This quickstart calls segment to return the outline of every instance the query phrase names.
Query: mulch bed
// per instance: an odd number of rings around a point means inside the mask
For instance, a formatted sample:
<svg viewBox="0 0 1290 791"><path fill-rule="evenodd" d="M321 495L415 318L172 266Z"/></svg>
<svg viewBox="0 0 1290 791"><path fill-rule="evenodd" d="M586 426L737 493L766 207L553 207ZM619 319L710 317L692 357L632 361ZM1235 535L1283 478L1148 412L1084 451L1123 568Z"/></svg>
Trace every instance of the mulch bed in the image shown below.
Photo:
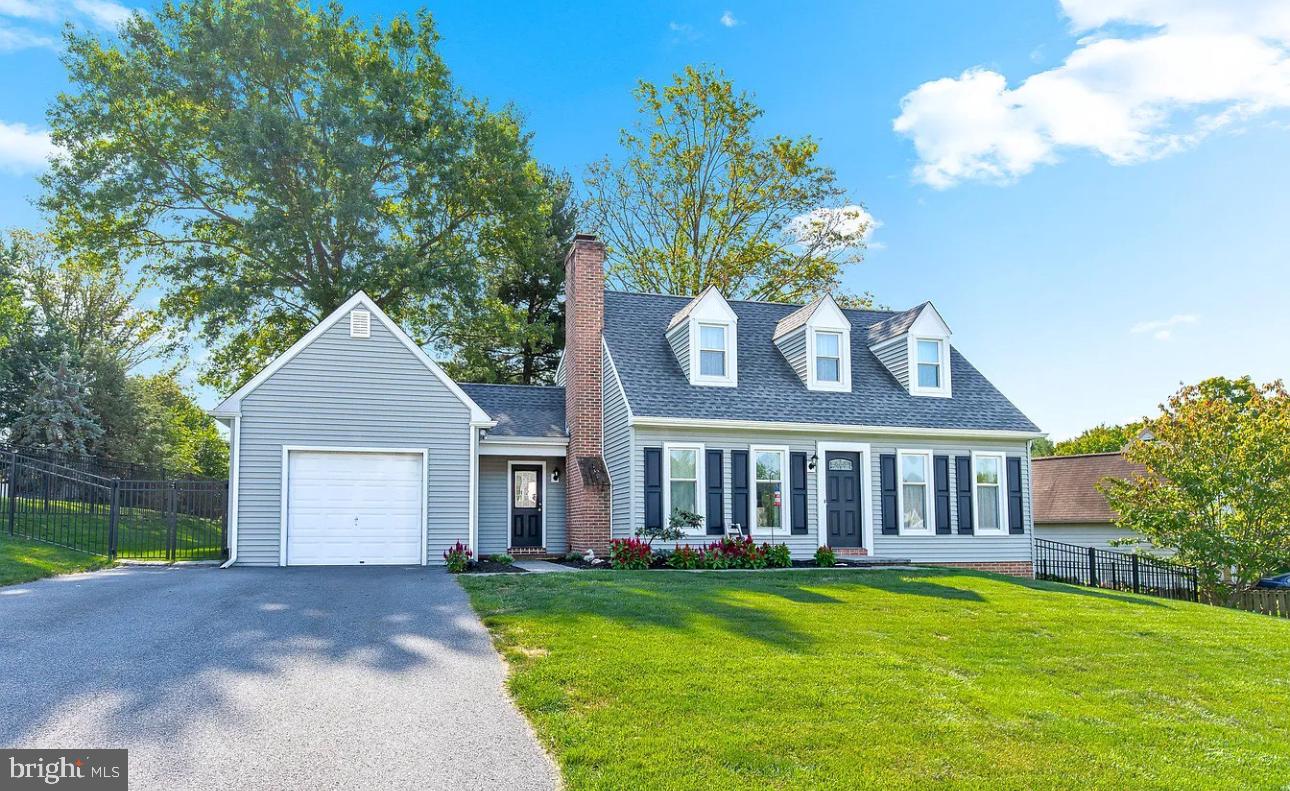
<svg viewBox="0 0 1290 791"><path fill-rule="evenodd" d="M513 565L497 562L490 559L484 559L473 562L468 570L469 573L527 573L526 570Z"/></svg>
<svg viewBox="0 0 1290 791"><path fill-rule="evenodd" d="M563 558L550 558L550 562L569 567L586 570L593 569L610 569L607 559L592 565L581 558L574 560ZM849 567L872 566L873 562L857 561L839 558L833 567ZM667 570L672 568L664 556L655 556L649 567L650 570L659 569ZM807 560L792 560L792 568L819 568L814 559Z"/></svg>

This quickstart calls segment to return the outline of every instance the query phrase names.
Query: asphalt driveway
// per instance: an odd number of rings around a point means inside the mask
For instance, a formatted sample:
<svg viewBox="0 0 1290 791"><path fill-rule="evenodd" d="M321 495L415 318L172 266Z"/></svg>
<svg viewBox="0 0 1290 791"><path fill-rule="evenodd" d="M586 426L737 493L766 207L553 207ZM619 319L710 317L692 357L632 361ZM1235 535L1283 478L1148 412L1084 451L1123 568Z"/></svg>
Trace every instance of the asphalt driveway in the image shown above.
<svg viewBox="0 0 1290 791"><path fill-rule="evenodd" d="M439 568L249 568L122 568L0 588L0 746L45 748L128 747L131 789L236 789L553 788L558 774L503 691L504 667L458 585Z"/></svg>

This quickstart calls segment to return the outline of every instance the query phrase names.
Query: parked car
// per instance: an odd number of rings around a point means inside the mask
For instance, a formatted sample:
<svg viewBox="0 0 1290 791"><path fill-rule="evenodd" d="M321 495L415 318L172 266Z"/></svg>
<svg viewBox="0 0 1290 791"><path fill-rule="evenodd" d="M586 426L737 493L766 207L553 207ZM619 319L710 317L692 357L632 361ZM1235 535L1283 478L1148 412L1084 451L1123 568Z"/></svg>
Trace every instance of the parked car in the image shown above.
<svg viewBox="0 0 1290 791"><path fill-rule="evenodd" d="M1262 588L1290 589L1290 572L1264 578L1259 581L1258 586Z"/></svg>

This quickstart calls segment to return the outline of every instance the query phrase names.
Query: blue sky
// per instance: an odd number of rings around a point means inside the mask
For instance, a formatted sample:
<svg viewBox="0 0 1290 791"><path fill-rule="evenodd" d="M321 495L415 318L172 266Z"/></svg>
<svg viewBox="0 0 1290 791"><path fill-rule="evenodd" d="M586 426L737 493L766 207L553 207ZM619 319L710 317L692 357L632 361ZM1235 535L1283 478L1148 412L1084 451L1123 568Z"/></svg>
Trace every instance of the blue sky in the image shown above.
<svg viewBox="0 0 1290 791"><path fill-rule="evenodd" d="M846 285L901 309L931 298L951 325L956 346L1044 429L1060 439L1099 422L1121 422L1151 411L1180 384L1216 374L1280 378L1290 373L1290 192L1290 11L1284 2L1246 0L1236 14L1222 0L1071 0L1023 3L805 3L788 12L782 3L715 2L518 4L434 3L445 58L466 91L522 110L541 161L580 176L589 161L615 152L617 131L633 119L632 87L638 79L661 80L691 62L718 65L766 109L762 132L814 136L843 185L880 222L865 262L848 271ZM40 166L44 107L65 84L56 49L58 25L65 21L104 30L122 8L109 0L0 0L0 224L38 227L42 220L30 204ZM416 7L411 3L351 2L346 8L367 18Z"/></svg>

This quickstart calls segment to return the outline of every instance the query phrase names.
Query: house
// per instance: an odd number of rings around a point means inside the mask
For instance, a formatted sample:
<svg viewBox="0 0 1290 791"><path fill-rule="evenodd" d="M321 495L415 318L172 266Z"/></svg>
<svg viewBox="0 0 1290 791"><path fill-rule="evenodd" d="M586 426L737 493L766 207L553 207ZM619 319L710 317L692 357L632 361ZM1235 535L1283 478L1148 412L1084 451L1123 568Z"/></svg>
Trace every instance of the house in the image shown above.
<svg viewBox="0 0 1290 791"><path fill-rule="evenodd" d="M1035 534L1037 538L1085 547L1124 552L1134 551L1133 545L1112 544L1112 540L1141 539L1133 531L1114 525L1117 516L1097 486L1105 478L1130 480L1146 472L1143 466L1129 461L1119 452L1063 456L1041 457L1032 460Z"/></svg>
<svg viewBox="0 0 1290 791"><path fill-rule="evenodd" d="M562 554L570 550L606 553L610 542L685 509L702 518L685 542L703 545L735 524L759 541L785 542L799 559L828 544L838 551L1030 575L1032 523L1028 442L1041 432L951 345L951 328L930 302L903 312L843 309L828 295L804 306L726 299L714 288L692 298L605 291L603 244L580 234L566 260L567 340L555 387L456 384L369 297L358 293L211 412L231 429L230 564L282 565L440 562L442 550L458 540L482 553Z"/></svg>

